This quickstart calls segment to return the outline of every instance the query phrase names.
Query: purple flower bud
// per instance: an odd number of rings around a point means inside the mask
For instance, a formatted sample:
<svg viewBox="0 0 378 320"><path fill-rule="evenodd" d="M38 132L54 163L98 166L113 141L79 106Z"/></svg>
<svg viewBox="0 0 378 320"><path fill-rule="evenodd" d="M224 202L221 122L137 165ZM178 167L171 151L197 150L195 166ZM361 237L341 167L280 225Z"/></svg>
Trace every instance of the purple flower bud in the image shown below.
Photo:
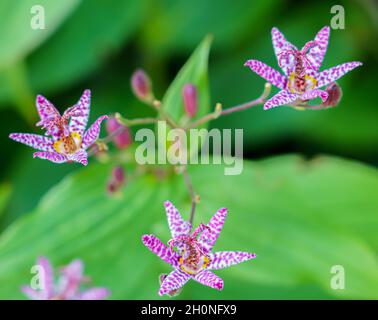
<svg viewBox="0 0 378 320"><path fill-rule="evenodd" d="M151 86L151 82L147 74L141 69L137 69L133 74L131 78L131 86L132 90L136 97L137 97L142 100L148 100L152 98Z"/></svg>
<svg viewBox="0 0 378 320"><path fill-rule="evenodd" d="M192 84L188 83L190 84L185 84L182 91L183 100L184 104L184 108L186 113L189 117L193 117L196 115L197 111L197 106L198 102L197 95L197 91L196 87Z"/></svg>
<svg viewBox="0 0 378 320"><path fill-rule="evenodd" d="M109 118L106 124L106 129L109 135L114 135L112 138L113 143L120 149L124 149L128 147L132 142L131 135L129 129L125 126L119 123L116 118L112 117L113 118Z"/></svg>
<svg viewBox="0 0 378 320"><path fill-rule="evenodd" d="M332 107L337 106L340 101L342 97L342 91L340 86L335 82L331 83L325 89L328 94L328 96L327 100L323 103L322 102L322 106L327 107Z"/></svg>
<svg viewBox="0 0 378 320"><path fill-rule="evenodd" d="M123 168L119 166L113 168L112 173L112 177L114 181L115 182L120 185L124 183L125 179L125 176Z"/></svg>

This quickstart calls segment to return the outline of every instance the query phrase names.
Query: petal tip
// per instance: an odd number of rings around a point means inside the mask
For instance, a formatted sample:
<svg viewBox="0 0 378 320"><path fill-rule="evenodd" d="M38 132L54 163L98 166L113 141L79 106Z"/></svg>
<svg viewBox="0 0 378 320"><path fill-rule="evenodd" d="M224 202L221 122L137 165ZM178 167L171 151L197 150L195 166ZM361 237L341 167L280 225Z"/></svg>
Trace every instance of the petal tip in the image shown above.
<svg viewBox="0 0 378 320"><path fill-rule="evenodd" d="M172 206L173 204L169 201L168 200L164 202L164 206L167 208Z"/></svg>

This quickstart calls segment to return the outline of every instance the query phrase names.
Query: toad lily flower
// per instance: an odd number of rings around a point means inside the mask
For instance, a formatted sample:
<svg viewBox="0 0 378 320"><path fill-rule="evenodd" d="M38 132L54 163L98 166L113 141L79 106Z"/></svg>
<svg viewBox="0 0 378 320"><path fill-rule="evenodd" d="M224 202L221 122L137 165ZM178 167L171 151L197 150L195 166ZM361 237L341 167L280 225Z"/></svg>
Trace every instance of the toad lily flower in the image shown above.
<svg viewBox="0 0 378 320"><path fill-rule="evenodd" d="M9 137L15 141L23 143L40 151L34 153L33 158L37 157L57 163L71 162L72 161L87 165L87 154L86 149L92 145L97 139L99 135L102 121L108 117L104 115L98 118L89 129L85 131L88 120L90 108L90 99L91 95L90 90L85 90L78 103L66 110L62 116L52 103L42 96L37 96L36 103L37 109L41 120L36 124L46 130L46 136L26 133L12 133Z"/></svg>
<svg viewBox="0 0 378 320"><path fill-rule="evenodd" d="M93 288L82 291L81 292L80 287L83 282L90 282L89 278L83 276L83 264L81 260L74 260L68 265L60 269L61 275L57 284L54 283L54 275L52 267L48 259L44 257L40 257L37 261L39 268L40 289L34 289L29 286L23 286L21 289L26 296L33 300L101 300L106 298L110 293L106 288Z"/></svg>
<svg viewBox="0 0 378 320"><path fill-rule="evenodd" d="M274 49L278 63L285 75L284 75L265 64L257 60L249 60L244 64L249 67L253 71L272 84L282 90L265 103L264 109L268 109L282 105L294 104L295 105L301 105L309 100L320 97L324 103L328 97L327 91L319 89L335 81L348 72L361 65L361 62L349 62L318 72L321 65L327 49L330 31L329 27L325 25L317 34L314 40L306 43L300 51L294 45L287 41L281 32L276 28L272 28L272 40Z"/></svg>
<svg viewBox="0 0 378 320"><path fill-rule="evenodd" d="M168 222L172 236L168 247L154 235L144 235L142 238L144 245L163 260L171 265L175 270L168 275L162 277L162 282L158 293L161 295L167 294L171 296L189 280L192 279L202 284L218 290L222 290L224 285L223 280L211 271L228 267L251 259L257 256L253 253L237 251L228 251L212 252L213 247L222 229L227 213L227 209L223 208L218 210L207 225L202 224L191 233L191 224L183 220L179 212L168 200L164 205L166 210ZM177 248L177 251L173 250L173 246Z"/></svg>

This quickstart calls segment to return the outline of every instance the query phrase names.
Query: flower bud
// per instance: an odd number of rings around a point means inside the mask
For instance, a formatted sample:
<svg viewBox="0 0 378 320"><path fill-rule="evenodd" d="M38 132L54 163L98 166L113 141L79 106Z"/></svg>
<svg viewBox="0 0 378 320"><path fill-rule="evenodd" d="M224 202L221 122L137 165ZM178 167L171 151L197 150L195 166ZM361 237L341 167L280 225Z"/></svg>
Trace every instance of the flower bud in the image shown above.
<svg viewBox="0 0 378 320"><path fill-rule="evenodd" d="M196 87L192 84L188 83L189 84L185 84L182 91L182 95L184 104L184 108L187 115L192 118L196 115L197 111L197 106L198 102L197 95L197 91Z"/></svg>
<svg viewBox="0 0 378 320"><path fill-rule="evenodd" d="M322 106L327 107L333 107L337 106L340 101L342 97L342 91L340 86L335 82L333 82L328 85L325 90L328 94L328 97L326 101L322 103Z"/></svg>
<svg viewBox="0 0 378 320"><path fill-rule="evenodd" d="M113 168L111 174L110 179L107 185L107 190L109 194L113 194L119 191L119 190L125 183L125 176L124 169L120 166L118 166Z"/></svg>
<svg viewBox="0 0 378 320"><path fill-rule="evenodd" d="M114 181L115 182L120 185L121 184L123 184L125 180L125 176L123 168L119 166L118 166L114 168L113 167L112 173L112 177Z"/></svg>
<svg viewBox="0 0 378 320"><path fill-rule="evenodd" d="M131 87L134 94L137 97L141 100L144 101L153 99L153 97L151 89L151 82L147 74L141 69L137 69L133 74L131 78Z"/></svg>
<svg viewBox="0 0 378 320"><path fill-rule="evenodd" d="M106 129L109 135L114 135L112 138L113 143L120 149L124 149L128 147L132 142L132 140L130 132L128 128L120 123L119 123L117 119L113 117L112 117L107 120L106 125Z"/></svg>

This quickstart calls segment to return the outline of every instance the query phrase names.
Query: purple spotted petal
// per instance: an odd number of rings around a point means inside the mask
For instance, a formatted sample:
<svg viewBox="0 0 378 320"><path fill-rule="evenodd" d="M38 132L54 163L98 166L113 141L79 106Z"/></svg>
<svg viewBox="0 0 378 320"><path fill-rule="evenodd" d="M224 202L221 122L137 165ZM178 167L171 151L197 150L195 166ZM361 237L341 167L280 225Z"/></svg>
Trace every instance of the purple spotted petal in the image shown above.
<svg viewBox="0 0 378 320"><path fill-rule="evenodd" d="M155 236L153 235L142 235L142 240L145 246L163 260L174 267L177 268L179 267L178 260L179 262L179 256L176 251L170 249Z"/></svg>
<svg viewBox="0 0 378 320"><path fill-rule="evenodd" d="M324 26L316 35L314 40L318 45L311 48L307 54L307 58L311 63L311 64L317 72L318 71L322 63L327 49L329 38L330 33L330 29L328 26Z"/></svg>
<svg viewBox="0 0 378 320"><path fill-rule="evenodd" d="M86 89L83 93L81 97L75 106L75 111L78 115L72 117L69 125L70 131L71 132L77 132L82 136L83 136L85 129L87 125L89 116L90 108L91 94L90 90Z"/></svg>
<svg viewBox="0 0 378 320"><path fill-rule="evenodd" d="M88 155L86 151L82 149L79 149L76 153L72 154L68 154L67 157L68 160L76 162L81 164L85 166L88 164Z"/></svg>
<svg viewBox="0 0 378 320"><path fill-rule="evenodd" d="M40 292L43 293L44 299L50 299L54 294L54 276L52 267L48 259L44 257L40 257L37 261L37 264L41 267L43 271L43 275L42 278L43 290Z"/></svg>
<svg viewBox="0 0 378 320"><path fill-rule="evenodd" d="M236 251L219 251L221 252L217 252L210 254L210 262L207 268L210 270L213 270L225 268L242 262L247 261L256 257L256 254L252 253Z"/></svg>
<svg viewBox="0 0 378 320"><path fill-rule="evenodd" d="M298 50L295 46L285 39L284 35L276 28L273 28L271 34L272 32L272 41L277 60L283 71L287 76L291 73L294 67L294 60L282 59L283 58L279 56L283 51L292 50Z"/></svg>
<svg viewBox="0 0 378 320"><path fill-rule="evenodd" d="M34 134L22 133L13 133L8 136L13 140L22 143L31 147L38 150L50 152L54 152L53 144L54 142L51 138L39 135Z"/></svg>
<svg viewBox="0 0 378 320"><path fill-rule="evenodd" d="M54 152L35 152L33 155L34 158L38 157L39 158L48 160L55 163L63 163L68 161L67 157L65 155Z"/></svg>
<svg viewBox="0 0 378 320"><path fill-rule="evenodd" d="M167 201L164 204L166 211L169 226L172 236L172 238L177 238L177 237L182 235L186 235L190 232L191 228L191 227L190 223L183 220L179 212L174 206L171 202Z"/></svg>
<svg viewBox="0 0 378 320"><path fill-rule="evenodd" d="M176 269L167 276L162 283L158 292L160 296L166 294L171 291L176 290L182 287L191 277L191 276L185 273L178 269Z"/></svg>
<svg viewBox="0 0 378 320"><path fill-rule="evenodd" d="M75 259L68 265L62 268L61 269L62 274L71 279L77 281L81 281L83 278L83 268L84 270L83 262L79 259Z"/></svg>
<svg viewBox="0 0 378 320"><path fill-rule="evenodd" d="M103 300L107 298L110 294L110 291L104 288L91 288L93 289L89 289L83 292L78 296L78 300Z"/></svg>
<svg viewBox="0 0 378 320"><path fill-rule="evenodd" d="M37 127L43 125L46 121L50 121L55 119L56 117L60 117L60 113L59 112L51 102L41 95L36 96L36 105L38 113L40 117L41 121L37 123Z"/></svg>
<svg viewBox="0 0 378 320"><path fill-rule="evenodd" d="M328 94L326 91L318 89L314 89L314 90L309 91L301 95L300 98L303 100L310 100L320 97L324 103L328 98Z"/></svg>
<svg viewBox="0 0 378 320"><path fill-rule="evenodd" d="M21 288L21 292L25 294L29 299L34 300L46 300L45 295L43 291L38 291L33 289L29 286L22 286Z"/></svg>
<svg viewBox="0 0 378 320"><path fill-rule="evenodd" d="M298 98L298 95L290 92L286 90L282 90L267 101L264 105L264 110L265 110L279 106L289 104L294 101Z"/></svg>
<svg viewBox="0 0 378 320"><path fill-rule="evenodd" d="M274 69L267 65L257 60L249 60L243 65L250 67L252 71L253 71L266 80L275 86L281 89L285 89L287 82L287 78L283 75Z"/></svg>
<svg viewBox="0 0 378 320"><path fill-rule="evenodd" d="M208 270L204 270L199 273L193 277L193 279L202 284L218 290L222 290L224 285L224 284L223 280L212 272Z"/></svg>
<svg viewBox="0 0 378 320"><path fill-rule="evenodd" d="M100 133L101 125L102 121L108 118L108 116L104 115L100 117L99 117L85 133L83 139L82 147L85 149L86 149L94 143L98 138Z"/></svg>
<svg viewBox="0 0 378 320"><path fill-rule="evenodd" d="M202 233L199 239L199 243L201 244L203 249L205 253L211 251L216 241L219 236L226 218L227 214L227 209L225 208L221 208L212 217L207 225L209 228Z"/></svg>
<svg viewBox="0 0 378 320"><path fill-rule="evenodd" d="M320 72L317 77L317 88L319 88L327 85L330 83L335 81L341 77L348 72L352 70L357 67L362 65L362 63L360 62L354 61L356 62L350 62L339 65L326 70Z"/></svg>

